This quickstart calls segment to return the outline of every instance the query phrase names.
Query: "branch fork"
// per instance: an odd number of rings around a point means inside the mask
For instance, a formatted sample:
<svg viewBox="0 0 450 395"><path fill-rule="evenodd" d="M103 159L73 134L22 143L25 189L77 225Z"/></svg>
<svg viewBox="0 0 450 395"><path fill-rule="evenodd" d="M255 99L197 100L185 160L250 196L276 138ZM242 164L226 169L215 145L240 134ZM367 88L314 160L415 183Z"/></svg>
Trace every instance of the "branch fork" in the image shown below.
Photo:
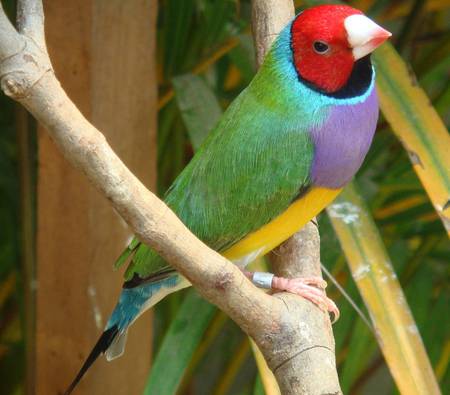
<svg viewBox="0 0 450 395"><path fill-rule="evenodd" d="M1 60L0 65L0 86L2 91L8 96L15 100L19 100L25 98L31 91L34 85L48 72L54 72L48 55L40 49L31 38L23 36L23 46L20 51L8 57Z"/></svg>

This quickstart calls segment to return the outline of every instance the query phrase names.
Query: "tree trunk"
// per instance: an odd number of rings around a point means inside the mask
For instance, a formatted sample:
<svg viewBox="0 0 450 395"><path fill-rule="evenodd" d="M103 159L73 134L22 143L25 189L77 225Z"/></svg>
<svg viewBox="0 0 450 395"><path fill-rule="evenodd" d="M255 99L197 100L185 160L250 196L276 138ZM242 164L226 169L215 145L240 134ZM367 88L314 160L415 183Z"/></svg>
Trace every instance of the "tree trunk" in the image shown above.
<svg viewBox="0 0 450 395"><path fill-rule="evenodd" d="M128 242L131 232L106 199L98 193L85 177L64 159L47 134L39 126L38 211L37 255L36 346L35 372L30 372L30 377L35 377L34 393L43 395L61 393L70 382L100 334L117 299L122 281L121 274L112 272L112 264ZM84 114L92 123L103 130L110 144L136 176L150 188L155 187L156 141L156 83L154 57L157 1L145 0L131 2L91 0L69 2L45 1L47 44L56 73L69 95ZM148 315L135 324L130 333L126 355L110 364L100 360L80 384L77 394L140 394L150 365L151 335L150 319Z"/></svg>

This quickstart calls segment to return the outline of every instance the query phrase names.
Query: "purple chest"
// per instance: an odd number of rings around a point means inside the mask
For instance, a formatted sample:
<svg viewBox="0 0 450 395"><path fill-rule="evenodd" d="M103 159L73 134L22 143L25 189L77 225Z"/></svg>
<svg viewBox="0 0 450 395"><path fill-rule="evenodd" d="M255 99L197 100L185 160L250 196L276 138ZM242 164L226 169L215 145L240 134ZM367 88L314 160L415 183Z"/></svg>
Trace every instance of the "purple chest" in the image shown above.
<svg viewBox="0 0 450 395"><path fill-rule="evenodd" d="M379 111L376 90L374 89L364 102L352 105L337 105L330 110L327 120L319 127L310 130L314 146L314 158L311 170L313 185L335 189L342 187L350 181L360 167L369 149L376 127Z"/></svg>

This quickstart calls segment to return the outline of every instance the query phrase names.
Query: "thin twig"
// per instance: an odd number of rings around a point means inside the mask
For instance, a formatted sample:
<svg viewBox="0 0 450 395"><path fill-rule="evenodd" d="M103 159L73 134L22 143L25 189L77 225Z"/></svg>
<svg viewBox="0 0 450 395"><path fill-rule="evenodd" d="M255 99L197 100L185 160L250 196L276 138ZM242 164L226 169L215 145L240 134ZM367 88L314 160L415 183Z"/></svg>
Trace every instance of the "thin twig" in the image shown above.
<svg viewBox="0 0 450 395"><path fill-rule="evenodd" d="M41 0L18 0L17 5L17 15L16 20L19 33L23 34L34 40L37 45L43 49L45 48L44 18L43 4Z"/></svg>

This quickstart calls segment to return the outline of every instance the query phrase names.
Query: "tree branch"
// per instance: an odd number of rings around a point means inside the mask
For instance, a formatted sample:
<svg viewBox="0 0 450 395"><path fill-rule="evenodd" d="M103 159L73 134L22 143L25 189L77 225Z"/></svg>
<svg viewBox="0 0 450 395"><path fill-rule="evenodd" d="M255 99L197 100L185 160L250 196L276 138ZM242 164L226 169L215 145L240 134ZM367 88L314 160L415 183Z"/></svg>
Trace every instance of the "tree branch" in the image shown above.
<svg viewBox="0 0 450 395"><path fill-rule="evenodd" d="M283 394L300 394L304 395L319 394L342 394L336 368L334 339L330 320L328 314L324 314L318 307L303 299L292 305L297 309L289 308L289 316L292 320L291 325L293 333L290 343L281 343L278 353L283 361L289 361L289 363L282 363L272 368L279 384L284 390ZM320 261L320 240L317 227L310 221L304 228L271 253L271 260L277 275L289 278L317 276L321 276ZM294 296L285 293L274 296L287 303Z"/></svg>
<svg viewBox="0 0 450 395"><path fill-rule="evenodd" d="M35 42L40 48L45 49L44 15L44 13L42 1L30 0L18 0L17 5L17 16L16 20L17 24L17 28L20 33L34 40Z"/></svg>
<svg viewBox="0 0 450 395"><path fill-rule="evenodd" d="M19 24L20 33L15 30L7 18L0 3L0 85L4 93L25 106L46 129L67 160L82 171L105 197L109 199L112 205L142 241L152 247L186 277L206 299L220 307L247 333L253 338L263 352L268 363L278 376L289 368L298 355L305 354L304 345L298 335L302 316L297 316L298 306L309 304L302 313L326 315L306 302L292 295L271 297L251 284L237 267L197 239L165 204L146 188L126 167L112 150L101 133L87 121L67 96L55 76L43 40L43 18L41 1L20 1ZM287 394L296 393L287 388L284 381L280 379L281 391ZM288 355L283 351L290 349Z"/></svg>
<svg viewBox="0 0 450 395"><path fill-rule="evenodd" d="M256 53L256 58L258 66L262 64L265 55L270 48L272 43L285 25L294 17L295 11L293 0L252 0L252 27Z"/></svg>
<svg viewBox="0 0 450 395"><path fill-rule="evenodd" d="M9 20L5 13L1 1L0 3L0 36L1 40L0 45L0 67L2 67L4 62L11 56L17 52L19 47L24 44L19 37L14 27Z"/></svg>
<svg viewBox="0 0 450 395"><path fill-rule="evenodd" d="M329 317L321 312L317 307L306 301L302 300L291 304L295 309L289 308L289 317L293 319L291 323L292 333L291 342L282 342L277 345L277 355L275 360L267 360L284 394L340 394L341 392L336 368L334 338ZM289 278L317 276L321 276L320 253L320 239L318 227L311 221L295 235L272 252L270 256L274 271L278 276ZM281 30L294 16L294 5L292 0L253 0L252 5L252 24L258 65L261 63L271 44ZM293 296L285 293L274 295L287 304Z"/></svg>

